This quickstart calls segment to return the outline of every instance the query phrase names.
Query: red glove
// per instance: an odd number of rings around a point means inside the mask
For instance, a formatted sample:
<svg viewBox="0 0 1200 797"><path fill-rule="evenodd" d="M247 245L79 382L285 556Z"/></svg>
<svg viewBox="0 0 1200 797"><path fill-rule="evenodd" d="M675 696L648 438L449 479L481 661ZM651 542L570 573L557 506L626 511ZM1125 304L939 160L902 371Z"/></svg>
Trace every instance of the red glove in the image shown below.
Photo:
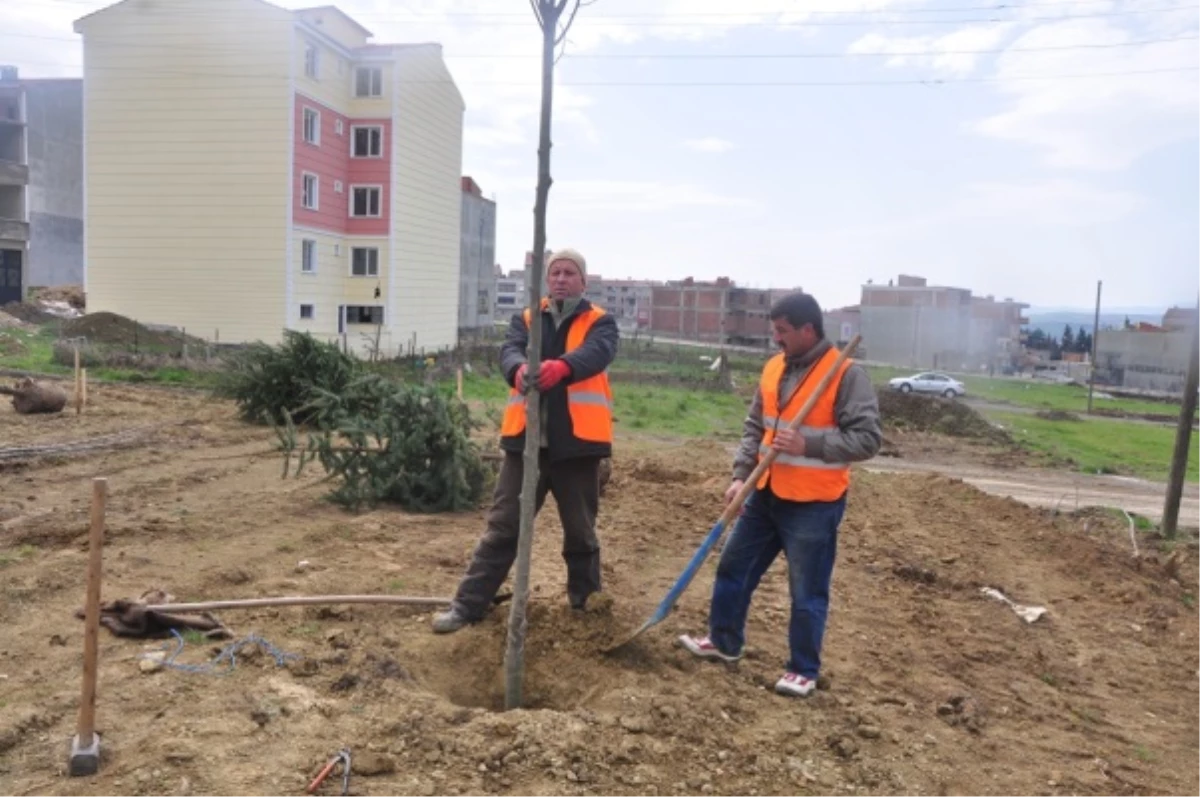
<svg viewBox="0 0 1200 797"><path fill-rule="evenodd" d="M514 377L514 385L516 390L520 393L525 393L524 383L524 379L527 369L527 364L522 364L518 368Z"/></svg>
<svg viewBox="0 0 1200 797"><path fill-rule="evenodd" d="M566 362L560 359L551 359L539 365L537 388L543 392L551 389L571 374L571 368Z"/></svg>

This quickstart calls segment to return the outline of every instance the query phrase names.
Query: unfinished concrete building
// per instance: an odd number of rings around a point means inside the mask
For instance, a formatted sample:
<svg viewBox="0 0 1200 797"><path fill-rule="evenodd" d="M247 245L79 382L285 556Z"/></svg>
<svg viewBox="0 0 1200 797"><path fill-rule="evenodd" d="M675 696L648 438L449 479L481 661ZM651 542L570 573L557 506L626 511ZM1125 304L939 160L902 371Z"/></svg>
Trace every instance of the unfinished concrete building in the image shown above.
<svg viewBox="0 0 1200 797"><path fill-rule="evenodd" d="M1165 314L1161 328L1103 329L1097 335L1096 382L1104 385L1161 394L1183 395L1194 327L1197 322L1196 310L1189 308L1173 308Z"/></svg>
<svg viewBox="0 0 1200 797"><path fill-rule="evenodd" d="M998 302L992 296L976 297L967 289L943 286L930 286L924 277L903 275L887 285L863 285L860 312L861 331L872 361L920 369L966 370L999 369L1011 364L1020 353L1020 329L1029 320L1022 315L1028 305L1007 298Z"/></svg>
<svg viewBox="0 0 1200 797"><path fill-rule="evenodd" d="M492 330L497 289L495 257L496 245L497 207L495 201L484 197L481 188L470 176L464 176L461 181L462 193L462 214L460 230L460 255L459 330L460 334Z"/></svg>

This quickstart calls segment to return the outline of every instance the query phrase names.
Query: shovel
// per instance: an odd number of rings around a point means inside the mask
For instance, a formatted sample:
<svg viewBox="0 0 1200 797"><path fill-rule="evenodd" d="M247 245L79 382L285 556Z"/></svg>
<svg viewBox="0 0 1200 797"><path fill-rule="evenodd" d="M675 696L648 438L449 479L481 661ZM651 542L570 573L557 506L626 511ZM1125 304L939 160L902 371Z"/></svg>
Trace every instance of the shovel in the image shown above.
<svg viewBox="0 0 1200 797"><path fill-rule="evenodd" d="M679 598L687 588L727 528L738 516L745 501L756 488L757 483L777 457L777 453L772 447L760 460L751 474L707 535L678 579L668 592L652 615L633 633L602 652L610 653L628 644L645 631L664 620L670 613ZM832 367L825 373L788 427L794 431L801 426L817 401L824 393L842 364L855 350L861 339L857 334L840 353Z"/></svg>

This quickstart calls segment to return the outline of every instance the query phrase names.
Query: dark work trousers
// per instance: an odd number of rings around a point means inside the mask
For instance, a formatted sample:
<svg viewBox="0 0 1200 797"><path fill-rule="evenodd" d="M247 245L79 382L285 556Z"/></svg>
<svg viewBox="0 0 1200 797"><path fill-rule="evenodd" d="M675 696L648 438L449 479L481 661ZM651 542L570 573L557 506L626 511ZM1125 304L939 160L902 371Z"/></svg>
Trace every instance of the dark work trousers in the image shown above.
<svg viewBox="0 0 1200 797"><path fill-rule="evenodd" d="M599 542L595 530L599 499L599 457L574 458L551 463L543 449L539 462L539 477L536 494L536 508L540 512L548 492L554 494L564 532L562 554L567 566L567 591L571 605L582 609L589 595L601 589ZM522 454L507 452L499 474L485 533L475 549L472 560L454 598L455 608L472 621L482 618L509 572L516 558L519 533L520 501L524 464Z"/></svg>

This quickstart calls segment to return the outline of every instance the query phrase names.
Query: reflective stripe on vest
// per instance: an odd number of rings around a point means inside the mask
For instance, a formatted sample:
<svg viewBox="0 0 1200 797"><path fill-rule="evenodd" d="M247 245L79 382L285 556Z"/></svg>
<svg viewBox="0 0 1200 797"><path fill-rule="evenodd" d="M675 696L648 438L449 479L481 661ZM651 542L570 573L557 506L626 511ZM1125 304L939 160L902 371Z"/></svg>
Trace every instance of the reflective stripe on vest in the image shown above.
<svg viewBox="0 0 1200 797"><path fill-rule="evenodd" d="M567 385L568 410L574 437L585 442L612 443L612 395L606 371L594 376ZM515 437L524 432L526 426L525 397L514 388L510 392L501 427L501 437ZM567 335L566 352L573 351L582 345L588 332L596 321L606 313L603 309L594 306L573 319ZM523 316L528 329L532 321L530 311L526 308ZM541 309L545 310L548 306L548 300L543 299Z"/></svg>
<svg viewBox="0 0 1200 797"><path fill-rule="evenodd" d="M829 463L809 457L778 454L766 474L761 477L757 485L760 490L769 484L773 493L782 499L801 502L838 500L846 491L850 480L850 467L842 463ZM776 355L764 367L760 383L763 402L763 417L764 433L759 452L760 457L767 455L777 427L786 428L809 398L824 375L831 370L839 352L832 348L814 364L794 396L787 397L787 406L780 412L778 391L786 368L786 357L782 354ZM852 360L846 359L818 398L799 430L802 435L817 435L837 427L835 405L838 386Z"/></svg>

